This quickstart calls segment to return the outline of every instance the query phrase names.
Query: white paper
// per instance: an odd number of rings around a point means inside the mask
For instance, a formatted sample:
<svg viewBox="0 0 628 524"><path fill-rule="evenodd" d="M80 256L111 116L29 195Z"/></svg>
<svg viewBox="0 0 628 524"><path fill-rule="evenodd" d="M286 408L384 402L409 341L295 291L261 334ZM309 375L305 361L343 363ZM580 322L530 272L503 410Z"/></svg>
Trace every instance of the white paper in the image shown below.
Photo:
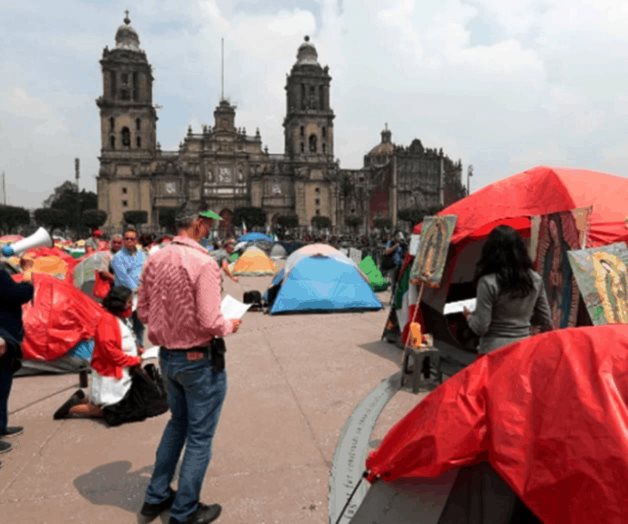
<svg viewBox="0 0 628 524"><path fill-rule="evenodd" d="M154 346L147 349L142 353L141 357L144 361L145 360L153 358L158 358L159 354L159 346Z"/></svg>
<svg viewBox="0 0 628 524"><path fill-rule="evenodd" d="M474 311L476 307L476 298L471 298L473 299L468 299L449 303L445 305L444 311L444 315L456 313L462 313L465 307L471 311Z"/></svg>
<svg viewBox="0 0 628 524"><path fill-rule="evenodd" d="M241 319L247 311L250 308L251 304L245 304L241 302L229 295L226 295L223 299L221 303L221 312L223 316L227 319L231 320L236 319Z"/></svg>

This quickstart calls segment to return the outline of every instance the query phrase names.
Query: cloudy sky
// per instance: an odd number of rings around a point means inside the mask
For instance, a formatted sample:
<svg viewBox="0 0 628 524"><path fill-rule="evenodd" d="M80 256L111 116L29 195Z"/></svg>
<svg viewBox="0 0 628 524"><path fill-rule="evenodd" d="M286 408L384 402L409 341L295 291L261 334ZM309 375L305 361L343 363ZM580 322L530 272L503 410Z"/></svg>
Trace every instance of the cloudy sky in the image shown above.
<svg viewBox="0 0 628 524"><path fill-rule="evenodd" d="M335 151L343 168L360 168L363 154L379 141L379 133L387 121L396 143L406 145L417 136L428 147L442 147L449 156L474 166L472 190L538 164L582 167L628 176L628 2L617 0L269 0L56 0L0 1L0 171L6 172L8 204L36 207L63 181L74 178L74 157L81 158L81 186L95 191L99 149L99 118L95 100L103 89L99 62L104 46L114 46L114 36L128 6L132 23L155 71L154 102L159 105L158 137L163 149L176 149L190 123L197 132L202 124L213 122L213 110L220 97L220 38L225 37L225 92L237 107L236 124L251 133L259 126L264 143L275 153L283 152L282 121L285 111L284 83L304 34L309 34L318 50L320 63L329 65L332 76L331 104L335 112Z"/></svg>

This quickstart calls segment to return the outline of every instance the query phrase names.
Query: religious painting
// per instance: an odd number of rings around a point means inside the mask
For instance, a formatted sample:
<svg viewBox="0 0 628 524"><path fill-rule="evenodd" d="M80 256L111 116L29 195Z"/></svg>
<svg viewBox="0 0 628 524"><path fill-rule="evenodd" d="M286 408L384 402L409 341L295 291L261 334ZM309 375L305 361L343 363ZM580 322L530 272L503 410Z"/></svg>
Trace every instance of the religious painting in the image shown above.
<svg viewBox="0 0 628 524"><path fill-rule="evenodd" d="M538 231L538 250L536 256L535 269L542 276L550 308L554 328L572 327L576 325L579 297L579 293L568 258L567 251L580 249L586 244L586 227L578 223L577 214L571 211L566 211L541 216Z"/></svg>
<svg viewBox="0 0 628 524"><path fill-rule="evenodd" d="M588 249L569 251L568 257L579 288L593 325L600 325L618 323L628 323L628 249L624 241L606 246Z"/></svg>
<svg viewBox="0 0 628 524"><path fill-rule="evenodd" d="M423 221L420 244L410 272L410 282L422 282L431 287L439 287L443 276L449 247L457 219L455 215L425 217Z"/></svg>

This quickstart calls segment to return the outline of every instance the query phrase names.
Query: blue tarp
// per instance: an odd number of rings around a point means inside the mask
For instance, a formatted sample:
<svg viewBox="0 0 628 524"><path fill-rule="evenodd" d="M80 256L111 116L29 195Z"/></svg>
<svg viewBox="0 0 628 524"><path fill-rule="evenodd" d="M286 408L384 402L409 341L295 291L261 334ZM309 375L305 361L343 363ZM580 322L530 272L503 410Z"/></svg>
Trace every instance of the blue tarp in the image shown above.
<svg viewBox="0 0 628 524"><path fill-rule="evenodd" d="M262 233L256 232L251 232L243 235L239 238L239 242L247 242L264 241L272 243L274 242L274 239L271 237Z"/></svg>
<svg viewBox="0 0 628 524"><path fill-rule="evenodd" d="M380 309L382 305L372 291L369 284L354 266L323 256L314 256L300 260L289 273L285 279L270 311L271 314L288 312L311 311L374 310Z"/></svg>

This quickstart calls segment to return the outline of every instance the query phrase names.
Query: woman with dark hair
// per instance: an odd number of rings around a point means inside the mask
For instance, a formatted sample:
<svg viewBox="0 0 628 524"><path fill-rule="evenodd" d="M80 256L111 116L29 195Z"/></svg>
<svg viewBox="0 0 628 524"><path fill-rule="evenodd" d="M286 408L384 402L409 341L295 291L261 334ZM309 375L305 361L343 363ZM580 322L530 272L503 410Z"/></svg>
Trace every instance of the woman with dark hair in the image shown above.
<svg viewBox="0 0 628 524"><path fill-rule="evenodd" d="M483 354L530 336L532 325L539 326L543 332L552 329L551 315L541 276L533 270L533 265L521 236L510 226L497 226L491 232L482 250L481 257L476 267L477 292L476 309L472 314L466 307L464 313L471 330L480 337L479 353Z"/></svg>
<svg viewBox="0 0 628 524"><path fill-rule="evenodd" d="M124 286L114 286L104 299L102 305L107 312L102 317L96 329L94 340L95 344L91 362L92 372L92 380L90 398L86 398L82 390L77 391L54 413L54 419L61 419L71 417L105 417L105 411L120 403L130 389L132 380L129 368L140 365L141 360L138 354L135 339L129 320L132 310L132 291Z"/></svg>

